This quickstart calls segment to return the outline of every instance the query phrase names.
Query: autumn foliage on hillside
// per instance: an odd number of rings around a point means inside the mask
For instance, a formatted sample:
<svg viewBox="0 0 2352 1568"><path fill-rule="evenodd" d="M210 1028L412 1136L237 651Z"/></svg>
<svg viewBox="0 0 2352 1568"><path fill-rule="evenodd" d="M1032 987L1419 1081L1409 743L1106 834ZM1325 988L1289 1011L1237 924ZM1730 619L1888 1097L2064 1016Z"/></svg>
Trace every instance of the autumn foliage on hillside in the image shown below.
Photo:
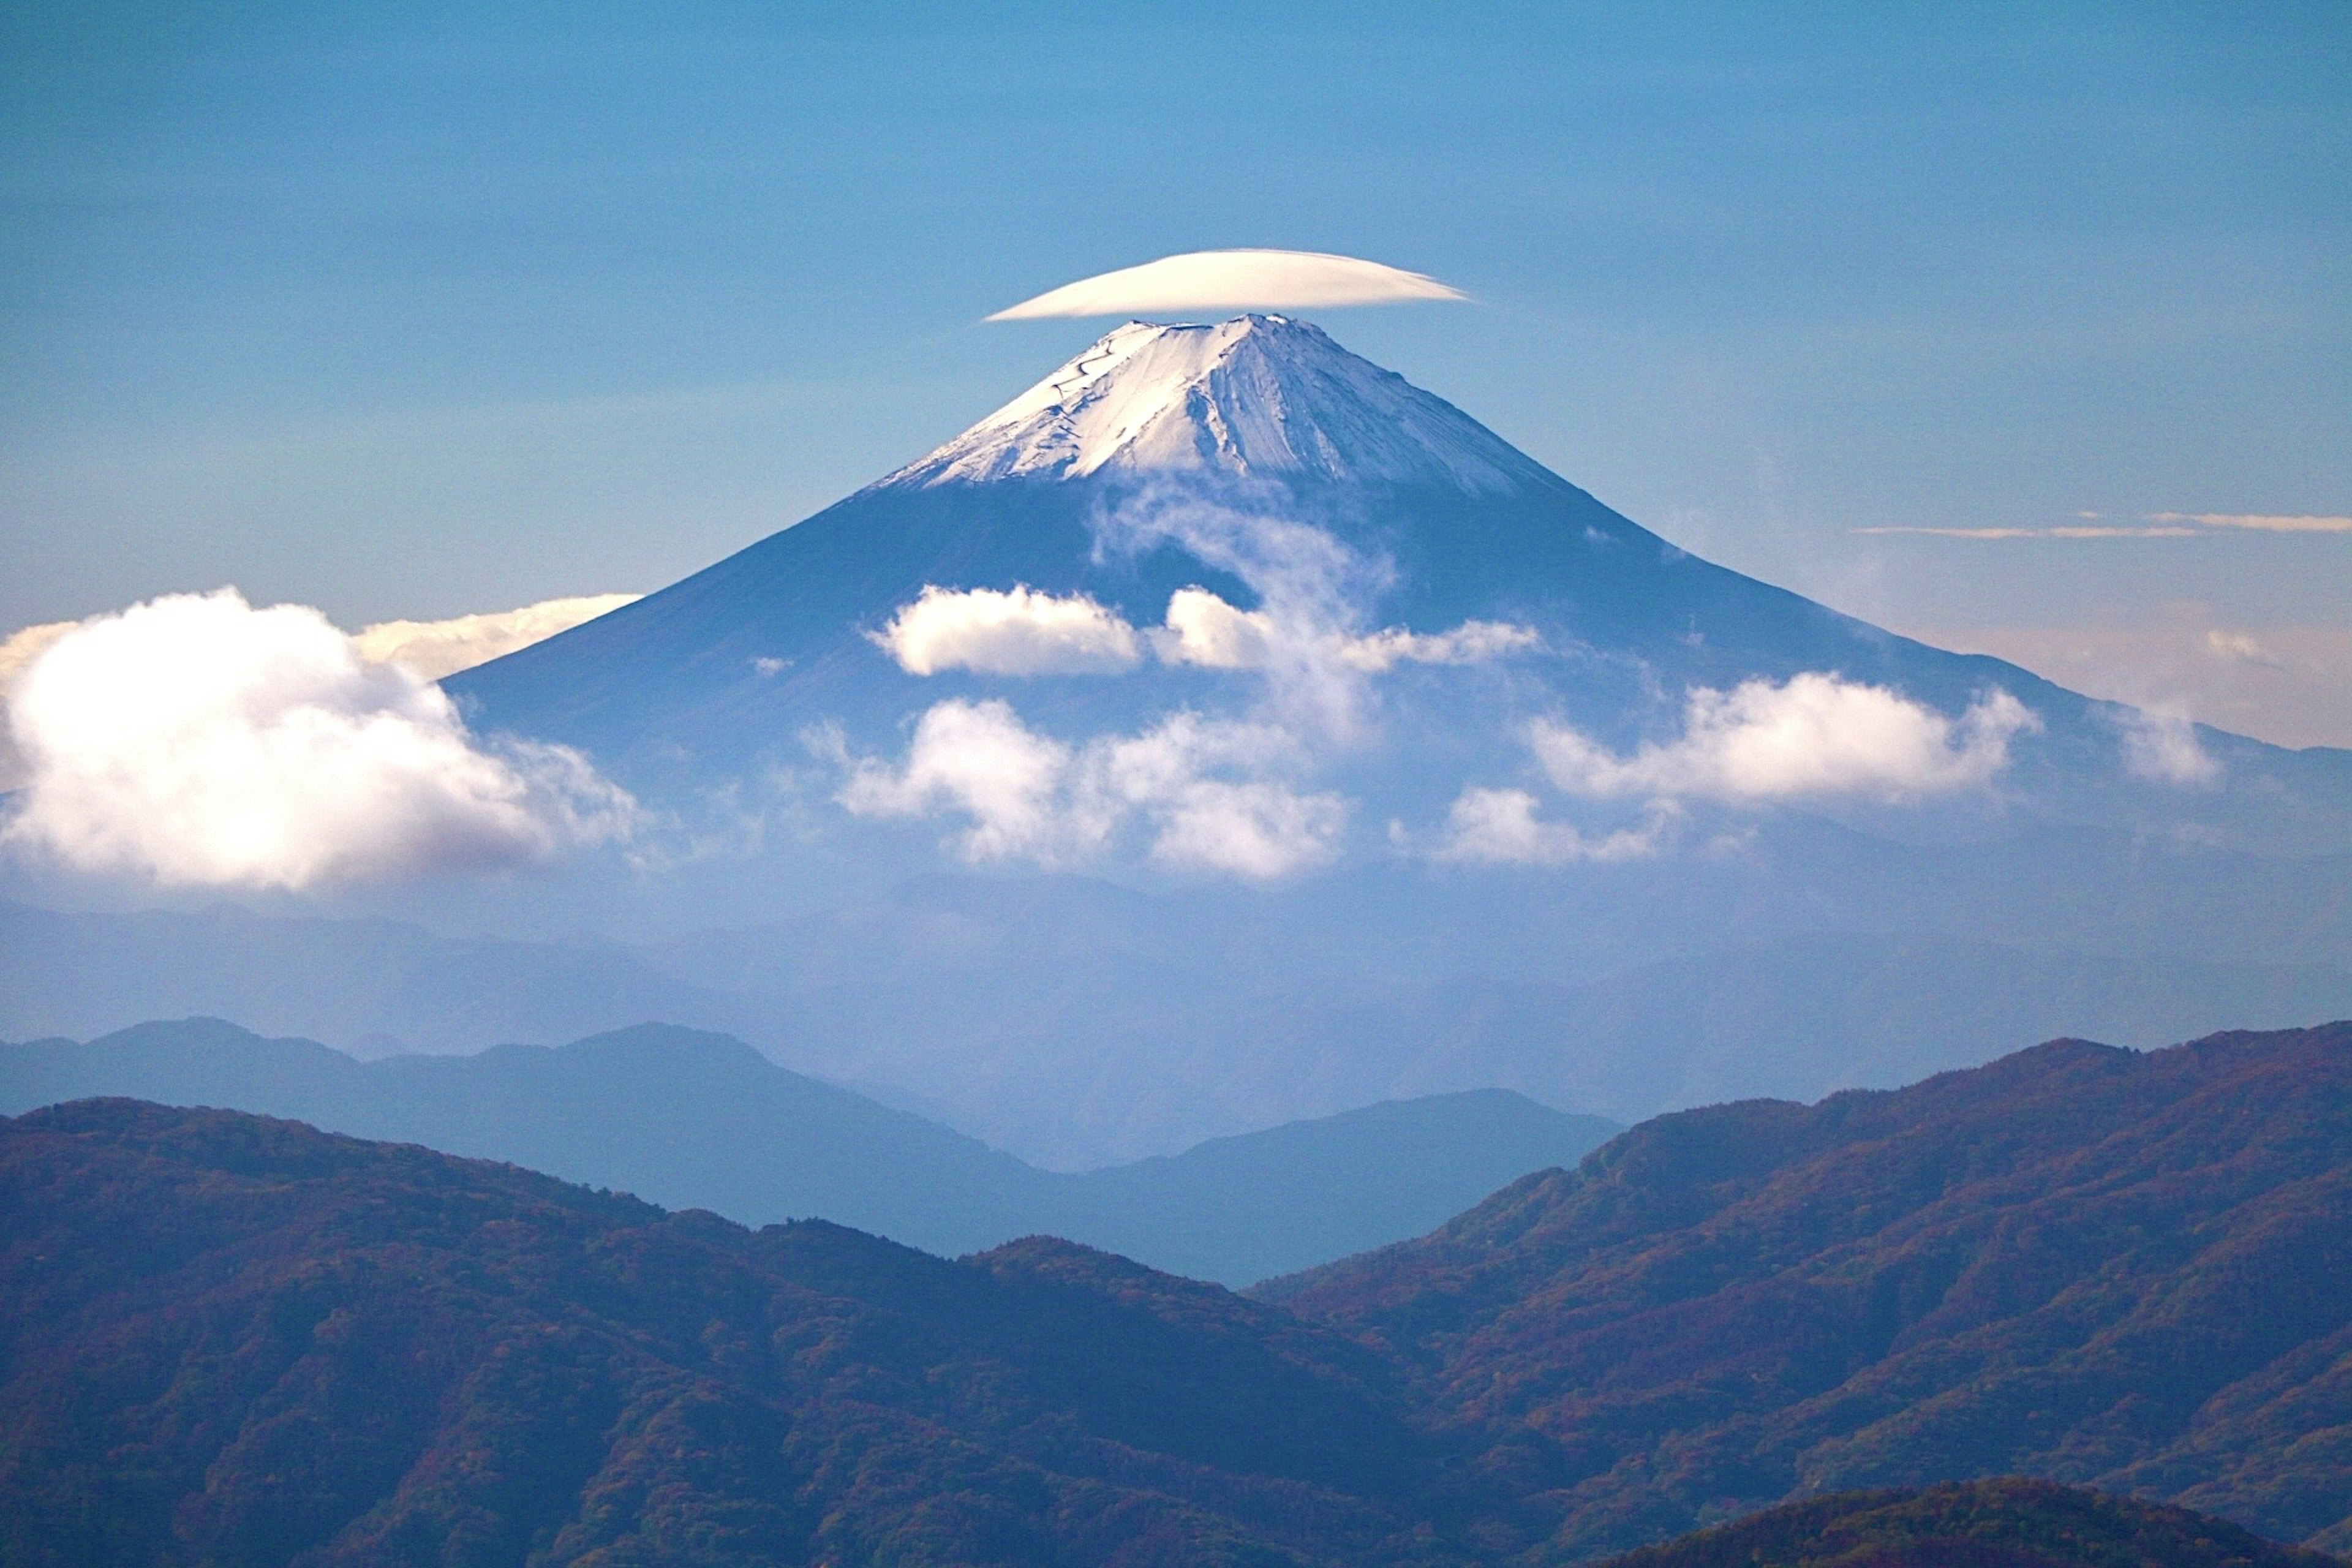
<svg viewBox="0 0 2352 1568"><path fill-rule="evenodd" d="M1840 1094L1816 1106L1753 1101L1658 1118L1621 1136L1570 1172L1530 1176L1427 1237L1278 1283L1267 1295L1393 1352L1413 1368L1425 1398L1460 1422L1528 1424L1555 1441L1558 1468L1539 1482L1561 1512L1554 1550L1568 1557L1627 1547L1806 1493L2022 1473L2174 1500L2330 1550L2352 1544L2352 1024L2305 1031L2222 1036L2149 1054L2060 1041L1895 1092Z"/></svg>

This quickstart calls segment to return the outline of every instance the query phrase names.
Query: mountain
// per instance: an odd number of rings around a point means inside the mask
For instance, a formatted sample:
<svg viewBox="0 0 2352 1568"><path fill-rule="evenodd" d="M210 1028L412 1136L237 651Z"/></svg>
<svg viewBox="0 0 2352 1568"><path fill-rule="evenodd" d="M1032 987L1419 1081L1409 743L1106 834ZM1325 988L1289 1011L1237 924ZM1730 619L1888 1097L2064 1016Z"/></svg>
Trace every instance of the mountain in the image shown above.
<svg viewBox="0 0 2352 1568"><path fill-rule="evenodd" d="M1537 463L1454 407L1291 319L1257 315L1219 324L1124 327L930 455L640 602L446 683L477 730L578 745L643 803L630 844L527 872L317 897L336 921L186 910L109 917L0 908L0 1035L88 1037L151 1018L205 1014L363 1053L561 1042L649 1019L730 1033L799 1070L931 1115L1035 1163L1065 1169L1178 1152L1205 1140L1391 1099L1497 1087L1624 1121L1724 1099L1887 1087L2061 1034L2147 1047L2220 1026L2281 1026L2352 1013L2352 752L2287 752L2069 693L2010 665L1928 647L1692 556ZM0 888L35 904L83 896L0 865Z"/></svg>
<svg viewBox="0 0 2352 1568"><path fill-rule="evenodd" d="M143 1025L95 1041L0 1045L0 1114L100 1095L224 1108L293 1118L332 1131L424 1144L454 1154L495 1158L673 1206L708 1209L749 1225L818 1216L951 1257L1041 1232L1067 1237L1174 1273L1240 1286L1420 1234L1518 1175L1577 1160L1619 1129L1602 1119L1566 1115L1501 1089L1428 1097L1210 1142L1180 1155L1076 1174L1043 1172L933 1122L782 1068L727 1036L645 1025L553 1048L506 1045L469 1057L395 1057L363 1064L307 1039L266 1039L215 1019Z"/></svg>
<svg viewBox="0 0 2352 1568"><path fill-rule="evenodd" d="M1621 896L1605 879L1512 894L1518 930L1486 931L1473 904L1504 901L1484 881L1421 883L1408 873L1286 889L1145 891L1074 877L932 876L813 915L639 944L444 937L411 922L212 910L64 914L0 901L0 1038L95 1038L155 1017L200 1014L366 1056L567 1041L653 1019L738 1037L802 1074L856 1087L1055 1169L1133 1161L1276 1121L1316 1119L1364 1104L1496 1087L1631 1122L1672 1108L1758 1095L1812 1099L1845 1087L1891 1087L1994 1057L2021 1040L2074 1035L2145 1047L2231 1025L2275 1027L2352 1014L2352 948L2342 915L2352 864L2324 896L2302 886L2314 868L2231 854L2188 879L2171 852L2120 847L2091 879L2024 910L1998 854L1945 851L1915 915L1941 928L1926 933L1811 932L1757 942L1730 940L1758 906L1750 870L1721 866L1592 925ZM2092 900L2107 909L2102 949L2071 948L2047 939ZM1814 852L1804 897L1836 906L1853 872ZM2263 947L2259 963L2219 959L2234 945Z"/></svg>
<svg viewBox="0 0 2352 1568"><path fill-rule="evenodd" d="M1285 1310L1043 1237L951 1263L819 1221L746 1230L702 1212L674 1214L523 1171L232 1112L90 1100L0 1121L0 1559L14 1563L1033 1563L1523 1565L1589 1560L1574 1521L1592 1489L1560 1485L1608 1431L1549 1432L1504 1417L1468 1418L1422 1368ZM1809 1500L1653 1552L1635 1562L2001 1568L2324 1564L2209 1518L2042 1484L1997 1481ZM2240 1483L2270 1452L2244 1421L2208 1431L2202 1469ZM2314 1488L2343 1489L2324 1397L2292 1411ZM2217 1347L2224 1359L2297 1310L2259 1300ZM2184 1363L2158 1358L2132 1368L2142 1397L2165 1404ZM1639 1463L1619 1474L1632 1518L1652 1477ZM1737 1486L1700 1499L1717 1519L1742 1505ZM1916 1388L1894 1394L1932 1422L1942 1402ZM1654 1519L1622 1531L1647 1542L1673 1529ZM2179 1151L2183 1181L2219 1174ZM2129 1419L2107 1432L2111 1449L2139 1436ZM2147 1295L2160 1318L2181 1317L2160 1289ZM2273 1202L2271 1229L2294 1228L2289 1206Z"/></svg>
<svg viewBox="0 0 2352 1568"><path fill-rule="evenodd" d="M703 1213L672 1214L521 1171L236 1114L92 1100L0 1123L0 1205L11 1217L0 1264L0 1560L25 1564L278 1563L1465 1563L1436 1443L1409 1422L1390 1370L1364 1349L1268 1308L1065 1244L1036 1240L953 1264L820 1222L746 1231Z"/></svg>
<svg viewBox="0 0 2352 1568"><path fill-rule="evenodd" d="M1890 1093L1842 1093L1811 1107L1759 1100L1661 1117L1628 1131L1569 1172L1531 1175L1426 1237L1263 1288L1267 1299L1395 1353L1414 1368L1425 1396L1462 1423L1526 1423L1559 1443L1557 1551L1570 1557L1630 1547L1731 1513L1819 1491L2021 1473L2172 1500L2324 1549L2352 1542L2352 1023L2299 1032L2224 1035L2145 1055L2065 1040Z"/></svg>
<svg viewBox="0 0 2352 1568"><path fill-rule="evenodd" d="M2042 1482L2009 1479L1832 1495L1775 1508L1730 1524L1612 1559L1609 1568L1830 1568L1831 1564L1880 1568L2052 1568L2077 1564L2111 1568L2323 1568L2337 1560L2320 1553L2281 1546L2209 1516Z"/></svg>
<svg viewBox="0 0 2352 1568"><path fill-rule="evenodd" d="M2168 816L2211 816L2201 791L2151 789L2126 766L2128 710L2084 699L1996 659L1948 653L1889 633L1682 552L1549 471L1448 403L1347 352L1310 322L1253 314L1214 325L1129 323L938 449L828 509L655 595L446 683L484 724L583 746L641 788L736 775L750 760L805 764L807 727L826 722L877 744L918 705L982 692L1005 697L1057 732L1129 723L1189 705L1215 712L1246 709L1281 664L1200 656L1009 668L896 663L874 636L927 589L1086 595L1140 629L1162 621L1179 590L1205 588L1313 659L1389 678L1380 700L1400 743L1345 772L1372 806L1442 804L1479 752L1501 761L1517 720L1564 714L1612 743L1638 738L1662 715L1680 715L1687 689L1822 672L1886 685L1955 718L1993 689L2023 701L2040 727L2014 736L2021 768L2063 817L2108 822L2156 801ZM2209 782L2242 806L2238 765L2294 787L2331 829L2343 824L2352 755L2289 753L2208 730L2195 733L2223 766ZM1414 644L1469 626L1525 630L1518 657L1490 661L1463 644ZM1384 629L1397 640L1343 646L1329 639ZM2105 787L2103 803L2081 795L2088 773ZM2274 829L2297 808L2273 799Z"/></svg>

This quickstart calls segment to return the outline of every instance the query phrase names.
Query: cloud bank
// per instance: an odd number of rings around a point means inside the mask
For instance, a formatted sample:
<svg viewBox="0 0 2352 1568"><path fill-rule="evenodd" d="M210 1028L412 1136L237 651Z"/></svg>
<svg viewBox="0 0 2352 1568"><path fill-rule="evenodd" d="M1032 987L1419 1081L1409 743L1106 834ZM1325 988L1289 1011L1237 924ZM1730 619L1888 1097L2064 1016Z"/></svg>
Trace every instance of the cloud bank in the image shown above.
<svg viewBox="0 0 2352 1568"><path fill-rule="evenodd" d="M964 858L977 861L1022 859L1050 867L1078 864L1102 852L1126 823L1138 820L1150 834L1151 858L1168 867L1261 879L1278 878L1330 858L1344 826L1347 805L1335 794L1302 792L1287 780L1300 762L1294 742L1275 728L1181 712L1138 735L1098 738L1076 748L1033 731L1001 699L974 703L957 700L934 704L919 721L903 763L839 757L850 769L836 799L856 816L915 818L951 813L970 820L955 843Z"/></svg>
<svg viewBox="0 0 2352 1568"><path fill-rule="evenodd" d="M2032 713L2007 692L1991 692L1955 721L1884 688L1852 682L1828 673L1807 672L1779 685L1759 679L1727 692L1697 688L1689 694L1683 736L1670 742L1644 744L1631 755L1618 756L1571 727L1541 720L1529 728L1529 742L1550 781L1564 793L1589 797L1700 798L1738 803L1845 796L1894 802L1984 784L2007 765L2011 738L2040 727Z"/></svg>
<svg viewBox="0 0 2352 1568"><path fill-rule="evenodd" d="M1066 317L1152 315L1201 310L1307 309L1387 304L1420 300L1460 300L1467 296L1433 278L1364 259L1328 254L1275 249L1233 249L1185 253L1077 280L992 314L990 321Z"/></svg>
<svg viewBox="0 0 2352 1568"><path fill-rule="evenodd" d="M23 668L5 698L5 727L26 777L0 841L79 869L140 875L163 885L301 889L333 880L515 863L628 832L635 803L568 749L520 743L488 749L469 736L448 698L404 665L373 663L318 611L292 605L254 609L234 590L166 597L73 626Z"/></svg>
<svg viewBox="0 0 2352 1568"><path fill-rule="evenodd" d="M427 680L436 680L531 645L635 601L641 595L613 594L551 599L509 611L470 615L436 621L396 620L365 626L352 639L361 658L377 663L397 663Z"/></svg>
<svg viewBox="0 0 2352 1568"><path fill-rule="evenodd" d="M1142 659L1142 643L1132 626L1115 612L1086 595L1058 597L1021 585L1008 592L991 589L952 590L927 584L914 602L902 607L874 640L907 672L924 677L954 668L998 675L1114 674L1131 668Z"/></svg>

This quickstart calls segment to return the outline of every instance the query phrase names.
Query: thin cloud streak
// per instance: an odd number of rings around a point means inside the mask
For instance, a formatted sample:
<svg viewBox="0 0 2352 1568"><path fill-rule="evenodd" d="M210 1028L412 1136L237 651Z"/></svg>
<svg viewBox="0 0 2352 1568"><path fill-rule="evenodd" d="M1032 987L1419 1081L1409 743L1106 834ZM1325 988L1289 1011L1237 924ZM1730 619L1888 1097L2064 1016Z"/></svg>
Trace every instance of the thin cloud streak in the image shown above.
<svg viewBox="0 0 2352 1568"><path fill-rule="evenodd" d="M2294 533L2352 533L2352 516L2318 515L2229 514L2215 513L2193 514L2167 512L2149 514L2150 521L2164 523L2194 522L2213 529Z"/></svg>

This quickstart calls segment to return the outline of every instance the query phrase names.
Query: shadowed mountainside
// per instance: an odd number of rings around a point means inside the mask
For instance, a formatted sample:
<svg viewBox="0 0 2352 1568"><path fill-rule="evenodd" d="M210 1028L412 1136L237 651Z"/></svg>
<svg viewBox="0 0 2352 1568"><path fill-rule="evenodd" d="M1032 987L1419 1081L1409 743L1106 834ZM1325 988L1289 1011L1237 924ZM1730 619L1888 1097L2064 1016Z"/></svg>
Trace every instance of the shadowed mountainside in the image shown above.
<svg viewBox="0 0 2352 1568"><path fill-rule="evenodd" d="M1559 1444L1558 1552L1570 1558L1654 1540L1719 1514L1821 1490L2020 1472L2168 1499L2319 1547L2352 1542L2352 1024L2267 1035L2225 1035L2146 1055L2063 1040L1896 1091L1842 1093L1812 1107L1758 1100L1662 1117L1630 1131L1570 1172L1532 1175L1426 1237L1265 1287L1265 1296L1403 1357L1435 1405L1466 1423L1527 1422Z"/></svg>
<svg viewBox="0 0 2352 1568"><path fill-rule="evenodd" d="M520 1171L240 1115L95 1100L14 1120L0 1130L0 1209L12 1216L0 1254L0 1559L15 1563L994 1563L1460 1562L1423 1522L1446 1511L1435 1446L1410 1424L1389 1368L1374 1353L1269 1308L1063 1243L1037 1239L953 1264L820 1222L748 1232L703 1213L671 1214Z"/></svg>
<svg viewBox="0 0 2352 1568"><path fill-rule="evenodd" d="M2143 1503L2045 1482L2000 1479L1918 1489L1842 1493L1784 1505L1731 1524L1634 1552L1612 1562L1607 1568L2325 1568L2337 1561L2320 1553L2278 1545L2221 1521L2185 1510Z"/></svg>
<svg viewBox="0 0 2352 1568"><path fill-rule="evenodd" d="M1592 1488L1561 1488L1601 1431L1547 1432L1470 1412L1418 1368L1292 1313L1062 1242L1035 1237L952 1264L819 1221L747 1231L702 1212L676 1214L518 1170L233 1113L89 1100L0 1123L0 1560L30 1564L958 1563L974 1564L1542 1564L1590 1559ZM1925 1568L2317 1567L2214 1520L2031 1483L2004 1481L1904 1494L1817 1499L1654 1552L1641 1567L1832 1563ZM2320 1409L2267 1440L2304 1446L2321 1487L2344 1485ZM2202 1460L2209 1475L2260 1466L2265 1438L2244 1428L2217 1432ZM2208 1339L2220 1326L2183 1310L2182 1290L2094 1268ZM1637 1466L1615 1479L1654 1539L1670 1533ZM2142 1357L2136 1394L2160 1402L2181 1368ZM2241 1339L2277 1335L2279 1310L2242 1300ZM1910 1458L1959 1468L1969 1457L1920 1430ZM1705 1501L1718 1518L1740 1500L1721 1490Z"/></svg>

